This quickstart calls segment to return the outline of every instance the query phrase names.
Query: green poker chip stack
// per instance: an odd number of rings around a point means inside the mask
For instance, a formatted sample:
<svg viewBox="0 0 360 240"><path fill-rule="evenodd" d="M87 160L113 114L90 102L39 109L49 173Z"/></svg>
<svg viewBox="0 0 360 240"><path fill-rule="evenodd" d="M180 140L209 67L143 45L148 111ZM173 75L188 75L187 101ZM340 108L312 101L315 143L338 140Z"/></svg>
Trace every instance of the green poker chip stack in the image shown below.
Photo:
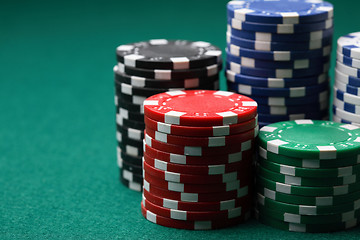
<svg viewBox="0 0 360 240"><path fill-rule="evenodd" d="M357 226L360 220L360 127L354 125L338 123L328 121L306 120L297 120L270 124L260 129L258 141L259 145L257 163L257 176L256 215L259 221L267 225L285 230L299 232L328 232L344 230Z"/></svg>

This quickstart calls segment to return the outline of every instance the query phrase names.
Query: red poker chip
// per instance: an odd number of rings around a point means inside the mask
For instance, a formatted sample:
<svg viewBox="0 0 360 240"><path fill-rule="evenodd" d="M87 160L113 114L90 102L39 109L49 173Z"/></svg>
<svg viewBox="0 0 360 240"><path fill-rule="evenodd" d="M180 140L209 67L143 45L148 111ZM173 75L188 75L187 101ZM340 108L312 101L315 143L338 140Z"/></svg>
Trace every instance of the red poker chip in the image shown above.
<svg viewBox="0 0 360 240"><path fill-rule="evenodd" d="M231 209L242 206L252 206L252 198L251 194L238 198L223 201L211 202L186 202L168 199L159 197L149 192L144 189L143 193L146 199L151 202L159 206L171 209L183 210L192 211L218 211Z"/></svg>
<svg viewBox="0 0 360 240"><path fill-rule="evenodd" d="M217 184L192 184L182 183L170 182L153 176L145 171L144 174L144 179L151 184L162 189L167 190L178 192L193 193L212 193L216 192L220 193L224 192L233 191L242 187L247 186L251 183L249 177L243 180L237 180L230 182L223 183Z"/></svg>
<svg viewBox="0 0 360 240"><path fill-rule="evenodd" d="M162 226L181 229L196 230L208 230L229 227L233 225L241 223L249 219L251 215L250 212L245 214L240 217L231 219L223 220L201 221L188 221L176 220L158 215L152 212L145 208L141 201L141 211L144 218L151 222L155 223Z"/></svg>
<svg viewBox="0 0 360 240"><path fill-rule="evenodd" d="M160 170L180 173L196 175L213 175L224 174L230 172L238 171L242 170L247 172L251 169L252 163L252 158L244 159L243 161L232 163L227 164L207 165L187 165L181 164L171 163L154 158L150 157L145 151L144 156L144 161L151 166L155 168Z"/></svg>
<svg viewBox="0 0 360 240"><path fill-rule="evenodd" d="M197 90L190 90L186 91L172 91L159 94L147 98L144 102L144 114L153 120L165 123L187 126L196 126L203 127L236 124L248 121L255 117L257 114L257 103L250 98L236 93L223 91Z"/></svg>
<svg viewBox="0 0 360 240"><path fill-rule="evenodd" d="M154 213L158 215L172 219L184 221L198 221L221 220L226 220L240 217L244 215L244 212L249 212L249 207L245 208L239 207L232 209L220 211L189 211L170 209L162 207L152 203L144 197L142 201L145 208Z"/></svg>
<svg viewBox="0 0 360 240"><path fill-rule="evenodd" d="M245 132L233 135L226 136L206 137L190 137L168 134L156 131L150 128L146 127L146 133L152 138L158 141L171 144L185 146L191 146L214 147L223 147L231 145L236 143L250 140L256 138L259 129L257 125L255 128Z"/></svg>
<svg viewBox="0 0 360 240"><path fill-rule="evenodd" d="M150 165L143 161L143 170L153 176L170 182L181 183L200 184L225 183L234 181L239 180L247 179L249 175L249 171L239 170L240 171L231 172L223 174L215 175L194 175L178 173L171 172L167 171L163 171L150 166Z"/></svg>
<svg viewBox="0 0 360 240"><path fill-rule="evenodd" d="M158 150L166 152L184 155L195 156L205 156L220 155L233 153L237 152L244 151L251 149L254 145L253 139L242 142L236 142L238 143L220 147L208 147L188 146L184 146L166 143L161 142L156 140L152 138L145 132L145 141L147 145Z"/></svg>
<svg viewBox="0 0 360 240"><path fill-rule="evenodd" d="M242 133L254 129L257 125L257 116L254 118L242 123L237 124L217 126L203 127L199 127L183 126L165 123L156 121L146 116L145 115L144 119L146 127L154 130L160 132L181 136L209 137L212 136L225 136Z"/></svg>
<svg viewBox="0 0 360 240"><path fill-rule="evenodd" d="M208 165L221 164L234 163L238 163L245 160L245 161L252 160L253 156L253 149L246 150L233 153L229 154L218 155L206 156L188 156L181 154L175 154L155 149L144 143L144 154L152 158L171 163L185 165Z"/></svg>
<svg viewBox="0 0 360 240"><path fill-rule="evenodd" d="M251 187L251 185L243 187L233 191L218 193L185 193L166 190L155 186L144 180L143 188L149 192L159 197L161 197L180 201L189 202L206 202L221 201L233 199L242 197L248 195L249 191L249 187Z"/></svg>

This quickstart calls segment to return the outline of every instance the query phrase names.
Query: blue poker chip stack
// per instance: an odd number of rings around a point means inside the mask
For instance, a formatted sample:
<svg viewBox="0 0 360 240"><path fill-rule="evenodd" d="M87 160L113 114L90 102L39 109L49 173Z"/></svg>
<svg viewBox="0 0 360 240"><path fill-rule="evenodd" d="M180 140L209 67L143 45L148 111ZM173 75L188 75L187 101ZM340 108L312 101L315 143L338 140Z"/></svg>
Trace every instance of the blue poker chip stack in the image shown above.
<svg viewBox="0 0 360 240"><path fill-rule="evenodd" d="M360 32L355 32L339 38L337 44L337 62L335 72L335 77L333 105L333 121L352 124L360 126Z"/></svg>
<svg viewBox="0 0 360 240"><path fill-rule="evenodd" d="M329 81L328 74L333 33L333 6L329 2L298 0L249 0L247 1L230 1L227 5L228 24L227 28L226 71L228 90L236 92L250 97L258 102L258 117L260 126L264 126L275 122L302 119L328 119Z"/></svg>
<svg viewBox="0 0 360 240"><path fill-rule="evenodd" d="M198 89L217 90L219 81L219 72L222 68L222 53L219 48L207 42L201 41L174 40L160 39L153 39L146 41L138 42L117 46L116 51L117 64L114 68L115 88L116 122L117 157L120 174L120 181L130 189L141 192L143 183L142 166L143 148L144 128L145 130L143 104L145 99L153 95L173 90Z"/></svg>

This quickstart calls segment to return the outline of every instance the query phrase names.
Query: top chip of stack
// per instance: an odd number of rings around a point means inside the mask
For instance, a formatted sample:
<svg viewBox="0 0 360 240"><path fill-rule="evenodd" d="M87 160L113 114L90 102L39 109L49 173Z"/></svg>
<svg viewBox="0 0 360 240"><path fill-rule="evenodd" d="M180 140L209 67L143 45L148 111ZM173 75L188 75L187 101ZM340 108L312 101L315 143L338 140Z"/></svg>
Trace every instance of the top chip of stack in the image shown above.
<svg viewBox="0 0 360 240"><path fill-rule="evenodd" d="M144 155L143 163L144 171L144 183L142 207L142 212L145 218L153 222L167 227L202 230L226 227L246 220L250 216L252 198L251 194L252 186L252 176L251 171L254 140L258 131L256 102L249 98L232 92L199 90L188 90L186 91L172 91L152 96L144 101L145 126Z"/></svg>
<svg viewBox="0 0 360 240"><path fill-rule="evenodd" d="M250 0L248 1L232 1L228 3L227 8L228 18L226 76L228 81L228 89L249 96L258 102L259 125L263 126L274 122L304 118L319 119L328 118L328 75L333 29L333 7L330 3L319 1L289 0Z"/></svg>
<svg viewBox="0 0 360 240"><path fill-rule="evenodd" d="M356 226L360 220L360 128L354 125L326 121L304 120L297 120L271 124L260 129L259 138L259 153L257 165L257 216L260 221L268 225L285 230L300 232L329 232L343 230Z"/></svg>
<svg viewBox="0 0 360 240"><path fill-rule="evenodd" d="M142 187L142 160L143 153L142 142L144 135L145 126L144 121L143 102L147 97L174 89L218 89L219 73L222 67L221 50L207 42L197 41L157 39L118 46L116 52L118 64L114 67L115 81L115 100L117 117L118 163L120 170L120 179L125 185L134 190L141 191Z"/></svg>
<svg viewBox="0 0 360 240"><path fill-rule="evenodd" d="M360 126L360 54L360 32L356 32L340 37L337 42L337 60L335 72L335 80L333 106L333 120L337 122L347 123Z"/></svg>

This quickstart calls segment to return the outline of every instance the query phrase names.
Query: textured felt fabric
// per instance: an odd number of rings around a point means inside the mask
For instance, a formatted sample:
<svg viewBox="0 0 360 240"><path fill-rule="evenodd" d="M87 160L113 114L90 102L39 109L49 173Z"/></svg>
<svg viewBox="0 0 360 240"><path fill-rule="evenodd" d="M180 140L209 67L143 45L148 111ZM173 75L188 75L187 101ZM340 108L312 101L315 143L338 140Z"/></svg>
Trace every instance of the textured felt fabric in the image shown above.
<svg viewBox="0 0 360 240"><path fill-rule="evenodd" d="M162 227L146 221L140 214L141 194L127 189L119 183L116 161L114 89L112 68L115 63L115 49L116 45L153 38L185 39L209 41L225 49L226 13L226 1L183 0L179 1L156 0L152 1L107 1L67 1L21 1L1 0L0 5L0 214L0 239L224 239L359 239L360 229L330 234L300 234L277 230L252 220L245 224L217 231L185 231ZM356 1L335 1L335 39L341 35L360 29L358 14L360 4Z"/></svg>

